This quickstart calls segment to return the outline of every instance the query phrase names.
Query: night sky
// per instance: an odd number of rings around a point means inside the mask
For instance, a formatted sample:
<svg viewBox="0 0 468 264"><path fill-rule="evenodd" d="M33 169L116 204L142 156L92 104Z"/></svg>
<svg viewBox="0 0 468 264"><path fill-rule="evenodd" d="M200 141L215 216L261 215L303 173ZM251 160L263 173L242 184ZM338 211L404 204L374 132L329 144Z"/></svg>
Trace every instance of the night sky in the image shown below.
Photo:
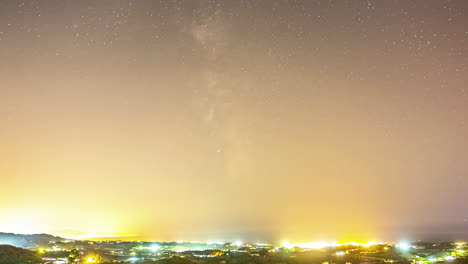
<svg viewBox="0 0 468 264"><path fill-rule="evenodd" d="M289 241L342 240L457 239L468 238L468 18L468 1L464 0L155 0L35 0L28 1L0 0L0 232L36 233L45 232L66 236L87 235L134 235L153 240L200 240Z"/></svg>

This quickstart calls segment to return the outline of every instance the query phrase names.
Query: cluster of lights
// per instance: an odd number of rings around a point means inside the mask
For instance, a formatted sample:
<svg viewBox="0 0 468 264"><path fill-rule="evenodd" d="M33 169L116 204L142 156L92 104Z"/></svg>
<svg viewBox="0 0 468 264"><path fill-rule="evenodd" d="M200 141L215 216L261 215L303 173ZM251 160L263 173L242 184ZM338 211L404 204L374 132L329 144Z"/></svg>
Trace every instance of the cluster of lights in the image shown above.
<svg viewBox="0 0 468 264"><path fill-rule="evenodd" d="M140 260L138 259L140 258L133 257L131 258L130 258L127 260L131 263L135 263Z"/></svg>
<svg viewBox="0 0 468 264"><path fill-rule="evenodd" d="M455 244L458 249L464 248L463 247L467 246L467 243L465 242L458 242L456 243Z"/></svg>
<svg viewBox="0 0 468 264"><path fill-rule="evenodd" d="M286 241L282 243L282 246L289 249L297 247L299 248L306 249L320 249L333 247L346 246L347 246L370 247L376 245L381 244L383 243L373 242L360 243L358 242L347 242L343 243L331 242L324 242L302 243L298 243L292 244Z"/></svg>
<svg viewBox="0 0 468 264"><path fill-rule="evenodd" d="M157 245L152 245L147 247L141 246L136 249L141 250L146 250L150 251L155 252L161 249L161 246Z"/></svg>
<svg viewBox="0 0 468 264"><path fill-rule="evenodd" d="M58 247L54 247L52 248L39 248L38 251L40 254L44 254L46 252L51 252L64 251L66 250Z"/></svg>
<svg viewBox="0 0 468 264"><path fill-rule="evenodd" d="M236 241L234 244L234 245L239 247L243 245L242 241Z"/></svg>
<svg viewBox="0 0 468 264"><path fill-rule="evenodd" d="M403 251L407 251L411 248L411 244L405 241L399 243L395 246L398 248Z"/></svg>
<svg viewBox="0 0 468 264"><path fill-rule="evenodd" d="M452 255L448 255L450 256L447 256L439 258L431 257L426 260L428 261L418 261L418 263L424 264L422 263L432 262L430 263L434 262L447 261L453 261L457 258L456 257Z"/></svg>
<svg viewBox="0 0 468 264"><path fill-rule="evenodd" d="M96 258L92 257L88 257L86 260L86 263L96 263Z"/></svg>
<svg viewBox="0 0 468 264"><path fill-rule="evenodd" d="M342 243L334 242L324 242L302 243L295 243L293 244L286 241L281 244L283 248L291 249L295 248L308 249L314 249L335 248L343 246L370 247L376 245L384 245L384 250L389 250L390 248L387 243L373 242L368 242L364 243L360 242L346 242ZM448 255L437 257L422 258L418 257L414 261L414 263L423 264L429 264L442 261L453 261L460 257L468 255L466 248L468 245L466 242L458 242L453 244L455 249ZM410 242L402 241L393 245L402 252L415 248ZM161 251L162 245L154 244L146 247L142 246L135 249L140 250L147 250L153 252ZM64 249L57 247L51 248L39 248L38 252L42 254L47 252L64 251ZM82 260L86 263L98 263L98 258L89 255ZM345 256L349 251L335 251L336 256ZM135 252L131 252L132 257L128 260L131 262L137 262L139 259L135 257ZM242 241L237 241L231 244L238 247L245 245ZM209 242L205 243L210 245L225 244L221 242ZM268 244L252 244L258 247L259 246L271 246ZM275 247L272 251L276 251L280 249L279 247ZM188 242L177 241L178 244ZM394 262L391 260L387 260L384 262ZM204 257L212 257L210 255ZM184 250L180 250L179 252Z"/></svg>

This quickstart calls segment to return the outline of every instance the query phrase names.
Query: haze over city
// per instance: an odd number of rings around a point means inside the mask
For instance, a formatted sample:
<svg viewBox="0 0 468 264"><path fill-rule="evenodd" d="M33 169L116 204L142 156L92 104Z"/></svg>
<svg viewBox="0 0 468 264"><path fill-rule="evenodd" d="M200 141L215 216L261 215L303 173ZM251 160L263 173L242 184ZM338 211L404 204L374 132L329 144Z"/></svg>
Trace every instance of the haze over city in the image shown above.
<svg viewBox="0 0 468 264"><path fill-rule="evenodd" d="M468 0L170 0L164 1L142 0L46 0L0 1L0 232L25 234L46 233L69 238L116 237L122 240L169 241L246 241L258 243L333 241L467 240L468 233Z"/></svg>

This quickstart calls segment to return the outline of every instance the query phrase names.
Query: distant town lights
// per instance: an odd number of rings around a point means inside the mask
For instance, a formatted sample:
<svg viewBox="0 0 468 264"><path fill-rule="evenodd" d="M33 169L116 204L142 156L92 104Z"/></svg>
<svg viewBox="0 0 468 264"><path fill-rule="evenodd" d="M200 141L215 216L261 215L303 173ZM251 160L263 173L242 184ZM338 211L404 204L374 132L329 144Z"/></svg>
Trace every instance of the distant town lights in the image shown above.
<svg viewBox="0 0 468 264"><path fill-rule="evenodd" d="M290 249L291 247L292 249L290 242L288 241L284 241L281 243L282 247Z"/></svg>
<svg viewBox="0 0 468 264"><path fill-rule="evenodd" d="M239 247L243 245L242 241L237 241L233 244Z"/></svg>
<svg viewBox="0 0 468 264"><path fill-rule="evenodd" d="M407 241L403 241L399 243L395 246L401 250L406 251L410 249L411 247L410 243L406 242Z"/></svg>
<svg viewBox="0 0 468 264"><path fill-rule="evenodd" d="M466 246L466 242L456 242L455 244L457 248L463 248L461 247Z"/></svg>
<svg viewBox="0 0 468 264"><path fill-rule="evenodd" d="M296 247L304 249L320 249L334 247L350 245L354 246L369 247L379 244L383 244L382 243L374 242L375 241L365 243L353 242L338 243L336 242L320 242L306 243L302 243L290 244L289 242L285 241L286 242L282 242L282 247L290 249Z"/></svg>
<svg viewBox="0 0 468 264"><path fill-rule="evenodd" d="M158 245L152 245L150 248L151 251L156 251L160 249L160 246Z"/></svg>

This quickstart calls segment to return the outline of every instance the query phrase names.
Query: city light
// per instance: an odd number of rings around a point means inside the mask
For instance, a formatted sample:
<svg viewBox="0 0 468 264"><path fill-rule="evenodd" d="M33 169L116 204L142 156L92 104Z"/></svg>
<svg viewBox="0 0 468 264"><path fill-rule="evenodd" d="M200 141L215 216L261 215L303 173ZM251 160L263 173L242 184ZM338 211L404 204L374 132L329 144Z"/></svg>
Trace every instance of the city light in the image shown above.
<svg viewBox="0 0 468 264"><path fill-rule="evenodd" d="M399 242L396 246L398 248L403 251L407 251L411 248L411 244L405 241L401 241L403 242Z"/></svg>
<svg viewBox="0 0 468 264"><path fill-rule="evenodd" d="M156 251L160 249L161 247L157 245L152 245L150 248L151 251Z"/></svg>
<svg viewBox="0 0 468 264"><path fill-rule="evenodd" d="M242 241L237 241L233 244L239 247L243 245Z"/></svg>
<svg viewBox="0 0 468 264"><path fill-rule="evenodd" d="M49 261L54 264L67 263L69 257L73 256L73 263L86 263L93 264L104 263L103 255L107 263L125 260L132 263L138 263L151 260L158 260L174 258L183 258L190 260L201 258L217 258L213 263L224 260L220 257L227 255L234 259L238 258L236 251L250 262L245 263L254 263L260 257L279 257L284 258L284 263L291 263L291 260L301 260L297 263L309 263L305 260L311 256L316 256L321 259L318 263L345 263L357 258L363 261L373 260L377 263L398 263L431 264L438 262L451 263L459 259L463 260L466 255L466 244L459 242L448 245L444 243L413 243L409 241L402 241L398 243L388 242L355 242L351 241L341 242L332 242L324 241L293 243L284 240L281 244L254 243L238 240L232 243L198 242L186 242L182 245L171 242L154 242L136 241L123 243L119 241L69 241L65 242L61 241L33 242L35 246L32 250L40 254L43 261ZM400 249L397 251L388 251L394 247Z"/></svg>
<svg viewBox="0 0 468 264"><path fill-rule="evenodd" d="M281 243L282 247L290 249L291 247L292 249L290 242L288 241L284 241Z"/></svg>
<svg viewBox="0 0 468 264"><path fill-rule="evenodd" d="M374 241L364 243L356 242L346 242L342 243L332 242L323 242L323 241L307 243L298 243L292 244L287 241L285 241L281 243L282 247L290 249L295 247L305 249L320 249L333 247L344 246L368 247L370 247L376 245L381 244L383 243L374 242Z"/></svg>
<svg viewBox="0 0 468 264"><path fill-rule="evenodd" d="M129 259L128 260L132 263L136 263L139 259L140 258L133 257Z"/></svg>
<svg viewBox="0 0 468 264"><path fill-rule="evenodd" d="M466 246L466 242L456 242L455 244L457 248L461 248L465 246Z"/></svg>
<svg viewBox="0 0 468 264"><path fill-rule="evenodd" d="M371 242L365 243L358 243L359 245L365 247L369 247L379 244L379 243L372 241Z"/></svg>

